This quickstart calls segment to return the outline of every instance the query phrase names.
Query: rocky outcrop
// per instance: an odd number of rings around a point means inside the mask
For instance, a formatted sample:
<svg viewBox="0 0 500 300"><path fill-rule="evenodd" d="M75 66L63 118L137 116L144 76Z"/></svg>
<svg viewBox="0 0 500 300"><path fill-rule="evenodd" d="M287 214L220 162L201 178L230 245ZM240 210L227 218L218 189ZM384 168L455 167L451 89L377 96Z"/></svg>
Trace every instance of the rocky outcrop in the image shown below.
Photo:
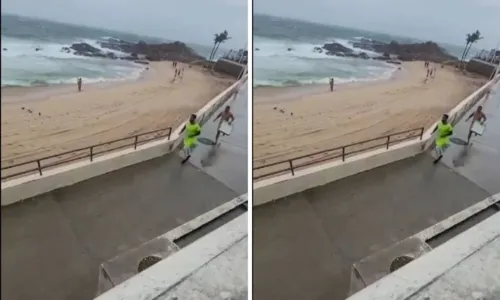
<svg viewBox="0 0 500 300"><path fill-rule="evenodd" d="M343 57L348 57L365 59L369 59L369 56L364 52L357 52L352 49L345 46L339 43L330 43L324 44L322 48L318 47L315 47L314 50L315 52L322 53L324 48L325 51L326 49L326 54L329 55L333 55Z"/></svg>
<svg viewBox="0 0 500 300"><path fill-rule="evenodd" d="M350 43L355 49L365 50L378 53L381 55L372 59L386 61L394 64L398 64L398 60L403 61L411 61L415 60L430 61L440 63L444 61L456 60L458 59L448 53L437 44L433 42L407 44L403 44L393 41L389 43L385 43L368 39L362 39ZM350 57L368 59L369 57L366 53L353 50L338 43L327 43L321 48L326 50L326 54L344 57ZM314 51L322 53L321 52L319 47L315 47Z"/></svg>
<svg viewBox="0 0 500 300"><path fill-rule="evenodd" d="M328 43L323 45L323 49L324 49L328 52L325 54L329 55L344 54L349 54L354 52L353 50L338 43L334 43Z"/></svg>
<svg viewBox="0 0 500 300"><path fill-rule="evenodd" d="M148 44L143 41L134 44L129 42L114 39L110 39L99 43L102 48L117 50L129 54L136 59L140 54L150 61L173 60L183 62L188 62L196 60L203 60L204 58L196 53L195 51L182 42L177 41L172 43Z"/></svg>
<svg viewBox="0 0 500 300"><path fill-rule="evenodd" d="M200 56L192 49L185 44L181 42L154 44L148 44L142 41L137 43L131 43L126 41L115 39L110 39L108 40L98 42L100 47L105 49L114 50L112 51L104 51L87 43L75 43L68 47L64 47L60 50L63 52L70 53L81 56L128 60L137 62L144 63L144 59L150 61L173 60L183 62L189 62L197 60L204 60L204 57ZM124 53L123 55L118 54L113 51L117 51Z"/></svg>

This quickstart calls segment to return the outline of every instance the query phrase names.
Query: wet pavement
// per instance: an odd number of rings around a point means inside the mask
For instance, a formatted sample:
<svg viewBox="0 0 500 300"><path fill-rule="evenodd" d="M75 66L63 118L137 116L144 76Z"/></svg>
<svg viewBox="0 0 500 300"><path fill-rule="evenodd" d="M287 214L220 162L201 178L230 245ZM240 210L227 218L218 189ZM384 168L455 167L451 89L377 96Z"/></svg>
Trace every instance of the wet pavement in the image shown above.
<svg viewBox="0 0 500 300"><path fill-rule="evenodd" d="M460 167L451 165L459 146L452 146L442 164L434 165L432 155L426 153L365 172L255 208L253 212L253 239L254 243L253 260L253 294L256 299L266 300L285 299L326 299L331 300L344 299L348 296L351 267L354 262L410 236L498 192L493 180L500 178L500 163L498 131L494 132L500 122L499 109L500 93L498 89L484 105L488 119L488 127L484 136L475 139L467 160ZM454 135L462 137L464 124L457 124Z"/></svg>
<svg viewBox="0 0 500 300"><path fill-rule="evenodd" d="M2 298L13 299L89 300L96 295L99 265L128 249L138 246L232 199L246 191L247 177L246 171L227 172L217 169L241 169L248 162L237 157L246 151L239 149L221 153L221 158L227 153L232 159L220 159L202 171L191 164L181 165L179 154L168 155L125 168L6 207L1 209L2 255ZM238 145L240 139L246 141L246 137L239 137L237 126L231 138ZM247 94L242 92L239 97L244 98ZM235 106L242 101L237 98Z"/></svg>

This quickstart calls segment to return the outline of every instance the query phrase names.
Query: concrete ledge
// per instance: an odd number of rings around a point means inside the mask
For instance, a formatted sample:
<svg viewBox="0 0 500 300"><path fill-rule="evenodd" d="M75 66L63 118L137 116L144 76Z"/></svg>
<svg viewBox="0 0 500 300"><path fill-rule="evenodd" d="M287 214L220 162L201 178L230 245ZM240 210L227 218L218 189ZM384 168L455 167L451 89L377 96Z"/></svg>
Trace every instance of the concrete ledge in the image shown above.
<svg viewBox="0 0 500 300"><path fill-rule="evenodd" d="M352 300L363 300L368 299L372 300L411 299L419 299L421 298L417 295L429 286L436 283L436 281L457 266L492 242L500 237L500 214L497 213L480 223L410 263L393 273L370 285L347 299ZM449 290L459 287L460 283L449 282L449 286L442 286L440 290L444 291ZM491 272L496 272L495 267L491 268L488 273L484 271L483 267L481 272L492 275ZM458 298L450 298L442 295L441 299L460 299ZM464 279L474 282L474 277ZM487 286L488 282L482 282L481 286ZM473 294L474 290L470 290L469 295Z"/></svg>
<svg viewBox="0 0 500 300"><path fill-rule="evenodd" d="M405 142L392 146L388 149L379 149L368 152L349 158L345 162L339 161L335 161L295 172L295 176L287 174L259 181L253 183L253 205L257 206L295 194L316 187L384 165L414 156L426 150L434 145L435 137L431 134L435 124L428 131L424 133L422 141L416 140ZM451 120L455 123L459 121L467 111L483 98L487 89L498 82L500 79L500 75L490 81L477 90L449 112Z"/></svg>
<svg viewBox="0 0 500 300"><path fill-rule="evenodd" d="M150 300L159 299L180 284L197 271L211 262L247 237L247 220L248 216L245 212L244 214L231 221L225 225L206 235L198 240L135 276L117 286L96 298L96 300ZM243 272L246 276L246 270L229 270L240 273ZM231 278L222 278L222 281L228 280Z"/></svg>
<svg viewBox="0 0 500 300"><path fill-rule="evenodd" d="M180 250L179 246L175 244L177 240L227 213L233 209L247 202L247 195L244 194L229 201L161 235L142 244L126 251L101 264L100 268L97 292L97 296L101 295L115 286L137 275L137 268L140 260L148 256L156 256L165 259Z"/></svg>
<svg viewBox="0 0 500 300"><path fill-rule="evenodd" d="M173 151L182 143L183 138L182 134L185 122L173 131L170 140L165 139L148 143L140 146L135 150L132 148L114 152L95 158L93 162L87 161L66 165L50 170L45 171L42 176L37 174L15 179L1 183L1 205L4 206L67 186L135 164L155 158L164 155ZM197 112L198 118L202 124L206 122L218 108L231 98L231 97L240 86L246 82L248 76L245 76L213 99Z"/></svg>
<svg viewBox="0 0 500 300"><path fill-rule="evenodd" d="M500 194L496 194L461 211L413 235L390 246L374 253L353 264L351 274L350 295L360 291L361 290L390 274L389 266L395 258L403 255L416 259L431 251L432 247L428 243L429 240L449 230L455 226L471 218L485 210L500 202Z"/></svg>

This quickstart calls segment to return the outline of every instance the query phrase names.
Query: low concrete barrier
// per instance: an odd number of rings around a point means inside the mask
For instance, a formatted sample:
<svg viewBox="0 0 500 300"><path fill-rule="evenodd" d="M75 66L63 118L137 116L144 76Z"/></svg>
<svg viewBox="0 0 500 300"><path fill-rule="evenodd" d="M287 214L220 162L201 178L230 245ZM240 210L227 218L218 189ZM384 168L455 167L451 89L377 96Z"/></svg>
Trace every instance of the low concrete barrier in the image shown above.
<svg viewBox="0 0 500 300"><path fill-rule="evenodd" d="M4 206L61 188L67 186L107 173L148 160L164 155L173 151L182 143L183 137L184 123L172 132L172 137L170 141L166 139L153 142L138 146L136 150L132 149L127 149L110 153L97 158L93 162L88 161L65 165L61 167L46 171L42 176L35 174L1 183L1 205ZM218 95L197 112L198 118L203 125L220 106L230 99L240 86L246 82L247 77L245 76Z"/></svg>
<svg viewBox="0 0 500 300"><path fill-rule="evenodd" d="M411 141L398 144L388 149L379 149L349 158L344 162L340 161L335 161L295 172L295 176L288 174L256 182L253 185L253 205L257 206L310 189L330 183L346 177L350 176L381 166L407 158L414 156L426 150L434 144L435 138L432 134L433 125L423 136L422 140ZM449 112L450 118L454 124L460 120L466 112L483 98L488 88L495 84L500 80L500 76L497 77L480 88L464 100Z"/></svg>
<svg viewBox="0 0 500 300"><path fill-rule="evenodd" d="M244 213L221 227L200 238L191 244L164 259L99 296L94 300L144 300L167 299L233 299L231 294L239 294L242 290L246 290L247 271L245 267L248 260L247 255L248 213ZM199 281L190 282L201 271L205 271ZM223 296L229 292L229 297ZM178 288L186 284L185 288ZM222 257L222 261L217 259Z"/></svg>
<svg viewBox="0 0 500 300"><path fill-rule="evenodd" d="M365 171L393 162L419 154L422 150L423 145L423 141L417 140L405 142L392 146L389 150L383 149L379 149L348 158L347 157L345 162L339 161L335 161L295 172L295 176L288 174L254 183L253 198L253 205L257 206L319 186Z"/></svg>

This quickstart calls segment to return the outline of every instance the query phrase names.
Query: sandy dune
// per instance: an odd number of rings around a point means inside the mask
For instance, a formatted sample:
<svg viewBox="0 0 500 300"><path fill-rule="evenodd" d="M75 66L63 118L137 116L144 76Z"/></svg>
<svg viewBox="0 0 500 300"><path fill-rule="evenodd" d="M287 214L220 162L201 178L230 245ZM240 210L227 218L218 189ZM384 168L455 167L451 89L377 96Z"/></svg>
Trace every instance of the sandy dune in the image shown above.
<svg viewBox="0 0 500 300"><path fill-rule="evenodd" d="M229 85L232 80L217 78L208 74L197 67L185 68L184 78L172 83L173 69L170 62L151 63L150 70L144 72L143 78L135 81L89 85L84 86L84 91L80 93L76 91L76 86L56 86L36 88L12 88L2 89L2 117L1 128L2 166L9 165L88 146L138 133L177 126L191 114L200 108Z"/></svg>
<svg viewBox="0 0 500 300"><path fill-rule="evenodd" d="M384 135L395 132L421 127L429 127L444 113L448 111L476 89L482 80L468 78L448 68L438 69L436 77L424 83L426 73L423 62L405 63L402 70L397 71L395 78L386 81L361 85L346 85L330 94L328 86L296 88L257 88L254 92L254 123L253 127L254 143L254 160L255 166L271 163Z"/></svg>

